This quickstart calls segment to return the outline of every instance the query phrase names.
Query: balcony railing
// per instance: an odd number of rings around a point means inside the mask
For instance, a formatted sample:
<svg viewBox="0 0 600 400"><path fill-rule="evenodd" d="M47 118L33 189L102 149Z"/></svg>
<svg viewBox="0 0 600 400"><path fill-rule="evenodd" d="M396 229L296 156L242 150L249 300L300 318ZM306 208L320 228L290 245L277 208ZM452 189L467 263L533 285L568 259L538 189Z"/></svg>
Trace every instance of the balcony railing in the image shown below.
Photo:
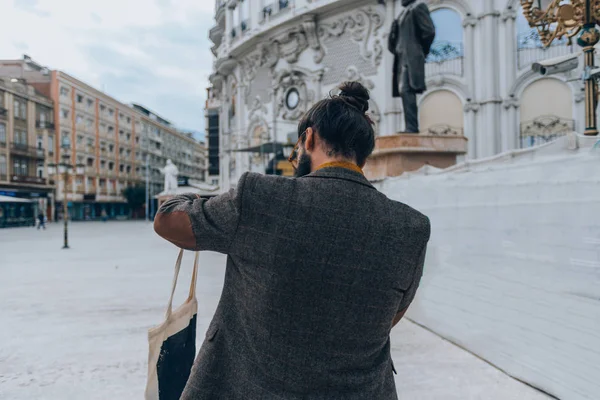
<svg viewBox="0 0 600 400"><path fill-rule="evenodd" d="M531 31L519 34L517 40L517 51L518 65L519 69L530 68L531 64L546 59L563 56L565 55L574 53L576 50L573 45L567 46L568 40L564 38L555 40L548 47L544 47L541 41L537 30L531 30Z"/></svg>
<svg viewBox="0 0 600 400"><path fill-rule="evenodd" d="M16 143L12 143L12 153L14 154L40 159L45 159L45 150L42 148L27 145L27 144Z"/></svg>
<svg viewBox="0 0 600 400"><path fill-rule="evenodd" d="M462 42L435 41L432 46L429 54L426 60L426 64L425 68L427 77L432 76L445 74L463 76L463 66L464 52Z"/></svg>
<svg viewBox="0 0 600 400"><path fill-rule="evenodd" d="M36 121L36 128L41 129L45 129L54 130L55 128L55 124L50 122L42 121L38 121L40 120Z"/></svg>
<svg viewBox="0 0 600 400"><path fill-rule="evenodd" d="M46 179L35 176L29 176L17 175L13 174L11 177L11 182L18 183L24 183L42 185L46 185Z"/></svg>

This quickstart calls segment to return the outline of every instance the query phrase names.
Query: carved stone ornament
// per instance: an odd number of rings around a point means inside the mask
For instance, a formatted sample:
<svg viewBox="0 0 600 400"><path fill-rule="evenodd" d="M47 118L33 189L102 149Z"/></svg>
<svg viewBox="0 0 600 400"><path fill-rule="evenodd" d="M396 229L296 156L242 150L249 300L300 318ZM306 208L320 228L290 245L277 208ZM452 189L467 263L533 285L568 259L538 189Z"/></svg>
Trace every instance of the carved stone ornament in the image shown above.
<svg viewBox="0 0 600 400"><path fill-rule="evenodd" d="M383 26L385 16L381 7L368 7L360 9L328 23L320 23L318 29L318 36L323 46L329 40L334 37L338 37L348 32L353 40L360 44L360 53L361 57L377 66L381 63L383 52L383 46L381 40L378 36L379 29Z"/></svg>
<svg viewBox="0 0 600 400"><path fill-rule="evenodd" d="M273 81L275 89L275 114L285 120L298 120L304 113L308 109L308 105L314 96L314 93L310 93L307 87L305 74L295 70L285 69L278 72ZM298 104L294 109L290 109L286 106L285 102L288 91L293 88L298 91Z"/></svg>
<svg viewBox="0 0 600 400"><path fill-rule="evenodd" d="M319 37L317 33L317 29L316 16L312 15L306 15L302 22L302 26L309 46L315 53L313 58L315 63L320 63L325 55L325 52L319 41Z"/></svg>

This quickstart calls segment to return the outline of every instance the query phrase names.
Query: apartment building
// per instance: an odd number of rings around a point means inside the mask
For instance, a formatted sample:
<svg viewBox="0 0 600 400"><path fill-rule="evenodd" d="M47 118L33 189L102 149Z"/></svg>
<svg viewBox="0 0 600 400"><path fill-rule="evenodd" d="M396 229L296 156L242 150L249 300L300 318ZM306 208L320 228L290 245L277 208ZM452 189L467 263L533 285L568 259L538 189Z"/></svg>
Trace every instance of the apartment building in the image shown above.
<svg viewBox="0 0 600 400"><path fill-rule="evenodd" d="M145 184L147 164L150 184L149 188L151 196L162 192L163 178L160 171L169 157L179 167L180 174L203 181L206 162L194 138L180 132L166 119L138 104L126 105L70 75L60 71L48 69L35 62L27 55L21 60L0 61L0 76L17 77L26 81L38 91L51 99L54 104L53 117L57 139L52 142L54 163L67 161L73 166L64 191L64 180L53 177L56 184L56 203L52 215L60 215L66 192L70 217L75 220L97 219L104 210L111 218L126 218L130 211L122 192L128 186ZM203 162L197 165L196 160Z"/></svg>
<svg viewBox="0 0 600 400"><path fill-rule="evenodd" d="M21 80L16 78L8 79L0 77L0 195L10 198L31 200L32 204L5 201L0 207L0 219L9 225L26 225L39 209L45 213L51 210L53 186L46 173L47 162L54 156L54 146L55 142L53 106L52 101Z"/></svg>
<svg viewBox="0 0 600 400"><path fill-rule="evenodd" d="M177 166L181 180L188 178L204 181L207 168L207 158L205 145L195 140L193 134L180 131L169 121L140 104L135 103L130 106L141 115L141 124L142 136L139 151L136 151L136 160L142 163L138 167L145 179L145 171L146 155L148 155L149 185L150 196L153 198L163 190L164 184L164 178L160 171L169 159Z"/></svg>

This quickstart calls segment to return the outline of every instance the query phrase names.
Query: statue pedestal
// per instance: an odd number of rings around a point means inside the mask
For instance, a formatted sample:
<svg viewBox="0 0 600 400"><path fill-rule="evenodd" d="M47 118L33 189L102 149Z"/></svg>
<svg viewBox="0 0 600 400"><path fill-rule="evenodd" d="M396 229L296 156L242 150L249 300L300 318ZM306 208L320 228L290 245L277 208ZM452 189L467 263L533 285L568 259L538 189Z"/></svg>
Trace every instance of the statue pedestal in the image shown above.
<svg viewBox="0 0 600 400"><path fill-rule="evenodd" d="M447 168L457 163L457 156L467 154L467 138L461 135L449 135L445 136L426 134L412 134L400 133L395 135L377 137L375 149L369 158L363 170L368 180L379 180L389 177L399 176L404 172L416 170L427 164L439 168Z"/></svg>

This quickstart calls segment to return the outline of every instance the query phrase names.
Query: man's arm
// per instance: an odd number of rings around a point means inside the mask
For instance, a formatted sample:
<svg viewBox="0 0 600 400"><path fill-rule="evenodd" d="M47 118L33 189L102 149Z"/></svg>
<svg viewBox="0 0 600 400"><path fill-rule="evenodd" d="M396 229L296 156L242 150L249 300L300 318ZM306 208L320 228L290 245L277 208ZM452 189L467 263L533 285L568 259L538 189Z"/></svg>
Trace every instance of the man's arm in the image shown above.
<svg viewBox="0 0 600 400"><path fill-rule="evenodd" d="M419 3L414 9L413 14L416 27L418 34L418 40L420 41L425 57L429 54L431 46L435 38L436 30L428 8L424 3Z"/></svg>
<svg viewBox="0 0 600 400"><path fill-rule="evenodd" d="M397 325L399 321L403 318L413 300L415 296L420 283L421 278L423 274L423 270L427 246L427 242L425 242L418 259L416 268L412 283L409 288L405 292L397 313L393 320L392 328Z"/></svg>
<svg viewBox="0 0 600 400"><path fill-rule="evenodd" d="M232 189L228 192L207 200L193 194L189 194L176 196L163 204L155 217L154 226L155 232L160 236L181 248L195 251L206 250L219 252L225 254L229 253L231 245L235 236L241 213L242 195L248 173L244 173L240 179L236 188Z"/></svg>

